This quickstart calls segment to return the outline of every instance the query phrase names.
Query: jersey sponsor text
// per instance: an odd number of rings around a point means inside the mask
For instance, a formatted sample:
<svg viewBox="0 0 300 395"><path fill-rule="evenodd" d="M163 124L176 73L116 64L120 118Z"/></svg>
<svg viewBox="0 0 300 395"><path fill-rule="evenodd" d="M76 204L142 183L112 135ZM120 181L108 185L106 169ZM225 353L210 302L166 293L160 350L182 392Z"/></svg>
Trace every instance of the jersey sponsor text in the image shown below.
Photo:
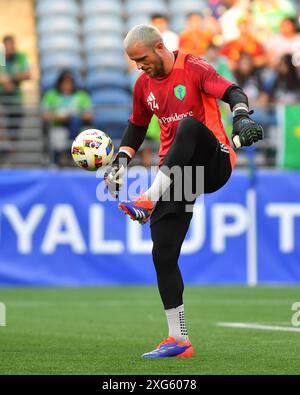
<svg viewBox="0 0 300 395"><path fill-rule="evenodd" d="M159 118L159 122L162 124L167 124L172 122L176 122L181 120L186 117L191 116L193 116L193 111L189 111L181 114L174 113L167 117L163 117Z"/></svg>

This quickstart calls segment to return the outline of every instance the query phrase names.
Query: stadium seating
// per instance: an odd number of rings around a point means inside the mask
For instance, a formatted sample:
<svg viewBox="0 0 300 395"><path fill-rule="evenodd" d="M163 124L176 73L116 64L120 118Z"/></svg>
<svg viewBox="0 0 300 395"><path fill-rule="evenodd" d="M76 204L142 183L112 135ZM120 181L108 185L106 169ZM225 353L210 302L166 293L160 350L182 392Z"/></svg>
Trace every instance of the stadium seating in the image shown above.
<svg viewBox="0 0 300 395"><path fill-rule="evenodd" d="M57 79L61 71L60 69L51 69L53 70L48 70L47 72L42 74L41 83L41 90L43 94L45 91L54 87L57 81ZM74 69L70 68L71 70L76 83L77 87L81 88L85 87L85 84L83 83L83 79L79 70Z"/></svg>
<svg viewBox="0 0 300 395"><path fill-rule="evenodd" d="M38 45L40 57L41 77L41 82L40 84L42 93L54 86L58 76L63 69L68 69L72 70L76 81L79 86L82 86L82 80L79 71L84 68L81 52L82 52L81 46L80 35L81 31L79 22L80 10L78 0L37 0L36 5L37 29L39 38Z"/></svg>
<svg viewBox="0 0 300 395"><path fill-rule="evenodd" d="M39 41L39 49L42 54L59 51L63 51L72 52L70 51L78 52L78 48L80 47L80 43L78 35L68 34L54 34L49 36L43 35Z"/></svg>
<svg viewBox="0 0 300 395"><path fill-rule="evenodd" d="M58 57L57 53L53 53L45 54L41 59L40 65L43 72L47 72L50 70L57 70L67 68L75 70L83 70L83 64L82 59L78 53L72 52L61 52Z"/></svg>
<svg viewBox="0 0 300 395"><path fill-rule="evenodd" d="M133 27L136 25L140 24L149 23L150 19L150 15L146 14L139 14L137 15L136 15L128 17L126 25L126 31L128 31Z"/></svg>
<svg viewBox="0 0 300 395"><path fill-rule="evenodd" d="M86 36L84 43L85 52L90 53L94 51L103 51L107 50L114 51L121 53L123 52L123 40L121 35L111 34L97 34L99 35Z"/></svg>
<svg viewBox="0 0 300 395"><path fill-rule="evenodd" d="M118 52L108 52L104 53L96 53L88 54L87 61L87 66L89 71L99 68L104 68L109 70L114 69L125 71L127 67L125 60L125 58L123 54Z"/></svg>
<svg viewBox="0 0 300 395"><path fill-rule="evenodd" d="M96 89L112 87L116 88L127 89L129 88L129 78L127 74L121 73L118 71L114 71L110 70L110 71L95 70L95 71L88 74L85 81L86 87L91 92Z"/></svg>
<svg viewBox="0 0 300 395"><path fill-rule="evenodd" d="M92 93L92 98L95 108L95 115L94 126L100 129L108 131L111 138L116 139L120 139L127 124L130 115L131 95L126 91L119 89L106 89L106 88Z"/></svg>
<svg viewBox="0 0 300 395"><path fill-rule="evenodd" d="M162 0L145 0L141 1L137 0L128 0L126 4L126 12L128 16L139 14L150 15L154 13L156 13L167 14L167 10L166 3Z"/></svg>
<svg viewBox="0 0 300 395"><path fill-rule="evenodd" d="M113 1L103 0L101 1L89 0L83 2L82 9L83 7L83 45L86 61L86 73L85 86L90 91L95 110L94 127L109 131L109 135L114 139L120 139L129 117L131 102L131 95L128 90L129 82L126 74L127 66L124 55L123 42L125 30L123 15L123 3L120 1Z"/></svg>
<svg viewBox="0 0 300 395"><path fill-rule="evenodd" d="M38 18L40 18L51 15L65 15L69 16L78 17L79 13L79 9L76 1L74 0L39 0L38 2L37 0L36 11Z"/></svg>
<svg viewBox="0 0 300 395"><path fill-rule="evenodd" d="M46 16L38 20L37 31L39 35L49 35L59 33L57 32L72 34L76 35L80 32L77 20L74 17L65 15L60 16L60 15L55 16L51 14L50 16Z"/></svg>
<svg viewBox="0 0 300 395"><path fill-rule="evenodd" d="M67 0L63 2L56 0L40 0L36 2L37 28L39 35L40 64L42 69L41 86L43 92L54 85L59 72L64 68L69 68L73 70L77 85L87 88L91 95L95 108L95 126L109 131L113 138L120 138L129 117L132 100L130 90L131 80L127 72L128 68L123 49L123 41L125 33L135 25L142 23L149 23L151 15L155 13L168 14L170 9L172 27L178 31L184 27L186 14L193 11L202 11L205 2L201 0L146 0L142 2L138 0ZM82 71L86 75L82 80Z"/></svg>
<svg viewBox="0 0 300 395"><path fill-rule="evenodd" d="M195 12L204 12L204 10L208 8L207 3L206 1L202 0L170 0L169 9L170 9L170 13L174 16L183 15L187 15L188 13Z"/></svg>
<svg viewBox="0 0 300 395"><path fill-rule="evenodd" d="M120 139L127 124L128 120L130 116L130 111L125 109L121 107L114 106L114 108L101 108L101 107L97 110L96 115L94 122L95 127L100 129L109 131L109 134L112 139Z"/></svg>
<svg viewBox="0 0 300 395"><path fill-rule="evenodd" d="M95 15L94 17L88 18L83 21L83 31L85 35L90 35L98 33L105 33L109 32L124 35L124 25L123 21L120 16L116 15L115 16L109 15L100 16Z"/></svg>
<svg viewBox="0 0 300 395"><path fill-rule="evenodd" d="M123 5L121 1L119 0L112 0L114 1L108 0L85 0L83 3L82 7L84 16L84 18L89 18L96 15L105 16L111 15L113 16L118 15L122 16L123 10Z"/></svg>
<svg viewBox="0 0 300 395"><path fill-rule="evenodd" d="M97 106L103 105L101 106L110 105L124 105L125 109L127 107L125 106L130 106L132 99L131 94L122 89L116 88L106 88L98 91L95 91L92 95L92 99L94 104Z"/></svg>

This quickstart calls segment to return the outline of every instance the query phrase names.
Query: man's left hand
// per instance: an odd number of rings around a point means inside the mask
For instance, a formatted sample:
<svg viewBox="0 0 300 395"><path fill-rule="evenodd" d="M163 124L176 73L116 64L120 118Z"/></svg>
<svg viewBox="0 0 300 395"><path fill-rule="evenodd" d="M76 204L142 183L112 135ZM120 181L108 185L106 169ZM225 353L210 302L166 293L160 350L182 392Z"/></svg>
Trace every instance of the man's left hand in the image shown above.
<svg viewBox="0 0 300 395"><path fill-rule="evenodd" d="M233 129L232 138L234 142L234 136L238 135L239 137L241 146L249 146L258 141L263 139L263 130L262 126L253 121L249 116L248 111L244 110L239 110L233 119Z"/></svg>

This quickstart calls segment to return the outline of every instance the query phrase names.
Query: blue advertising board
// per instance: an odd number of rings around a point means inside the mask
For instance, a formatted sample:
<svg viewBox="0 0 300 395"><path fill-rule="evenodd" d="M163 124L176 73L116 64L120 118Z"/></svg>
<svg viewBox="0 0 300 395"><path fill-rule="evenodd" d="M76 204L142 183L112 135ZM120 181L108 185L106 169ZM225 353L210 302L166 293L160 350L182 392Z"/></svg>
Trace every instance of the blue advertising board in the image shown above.
<svg viewBox="0 0 300 395"><path fill-rule="evenodd" d="M152 244L149 224L142 226L130 220L119 211L115 201L99 201L99 185L101 178L96 178L95 174L83 171L37 169L39 170L1 170L0 178L0 286L30 285L61 286L80 286L134 284L156 284L156 277L151 255ZM300 283L300 172L258 171L255 192L249 189L251 185L246 172L236 171L225 187L213 194L205 195L204 204L200 201L195 205L193 219L180 256L180 264L185 282L189 284L225 284L270 283ZM129 184L135 182L129 176Z"/></svg>

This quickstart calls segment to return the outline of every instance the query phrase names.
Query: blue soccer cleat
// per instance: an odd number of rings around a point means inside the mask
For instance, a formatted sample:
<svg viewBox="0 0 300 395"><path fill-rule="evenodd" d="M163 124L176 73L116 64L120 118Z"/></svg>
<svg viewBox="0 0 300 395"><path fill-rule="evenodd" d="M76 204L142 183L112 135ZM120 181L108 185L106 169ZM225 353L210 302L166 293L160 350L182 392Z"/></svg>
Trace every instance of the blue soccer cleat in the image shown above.
<svg viewBox="0 0 300 395"><path fill-rule="evenodd" d="M174 337L168 337L159 344L156 349L150 352L142 354L142 357L150 358L171 357L190 357L194 354L193 348L189 340L182 342L177 341Z"/></svg>
<svg viewBox="0 0 300 395"><path fill-rule="evenodd" d="M125 212L125 214L129 215L131 219L135 220L141 223L142 224L146 223L149 219L152 212L153 206L153 204L150 199L146 196L142 194L134 200L125 201L121 202L118 204L119 208Z"/></svg>

